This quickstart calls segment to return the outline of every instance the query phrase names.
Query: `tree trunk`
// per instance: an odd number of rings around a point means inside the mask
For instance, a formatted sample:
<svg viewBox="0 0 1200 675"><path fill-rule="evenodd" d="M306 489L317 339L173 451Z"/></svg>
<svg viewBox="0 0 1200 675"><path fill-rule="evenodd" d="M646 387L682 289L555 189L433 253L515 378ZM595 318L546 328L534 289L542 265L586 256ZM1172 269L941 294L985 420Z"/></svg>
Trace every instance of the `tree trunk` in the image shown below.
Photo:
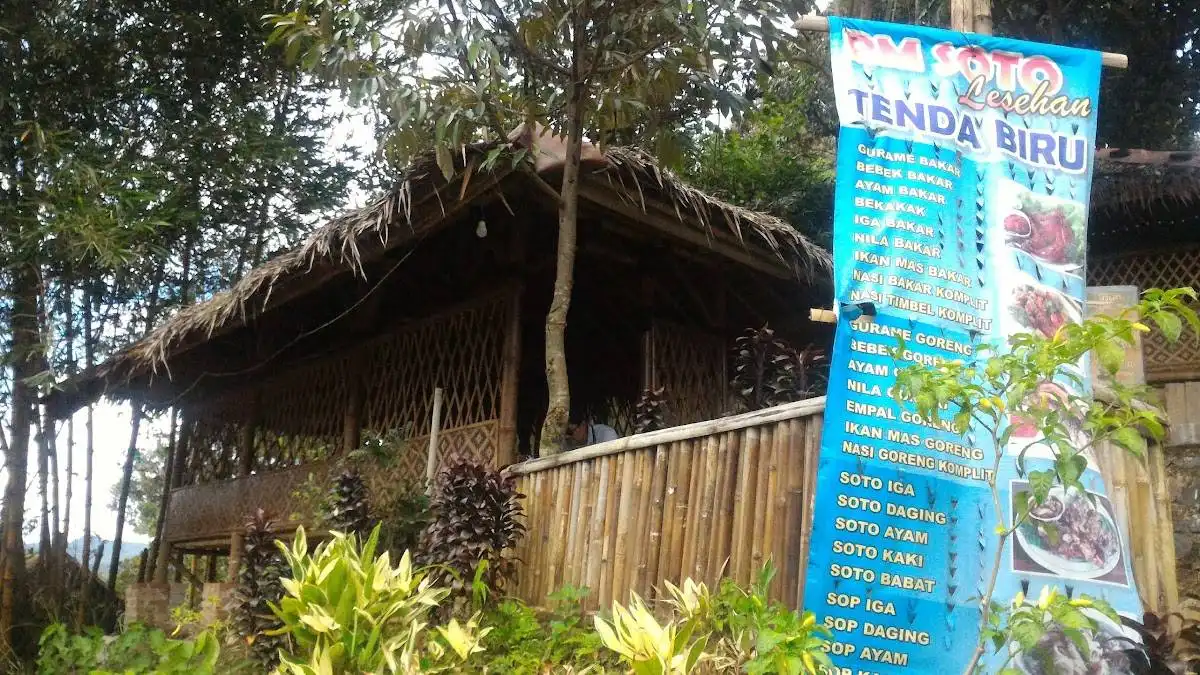
<svg viewBox="0 0 1200 675"><path fill-rule="evenodd" d="M66 419L67 441L65 487L63 516L59 559L65 563L70 537L70 531L71 507L73 495L73 476L74 472L73 457L75 446L74 428L73 421L73 414ZM74 345L75 336L74 331L73 302L73 287L68 273L68 280L64 291L65 299L64 317L66 321L65 330L67 368L69 376L74 376L76 370L75 366Z"/></svg>
<svg viewBox="0 0 1200 675"><path fill-rule="evenodd" d="M548 406L540 436L539 456L545 456L562 451L570 410L570 394L565 345L565 335L572 294L577 232L578 190L582 145L582 84L574 83L567 108L568 132L566 144L566 157L560 194L556 273L551 304L546 317L545 336L546 341L545 364L548 392Z"/></svg>
<svg viewBox="0 0 1200 675"><path fill-rule="evenodd" d="M12 350L13 354L11 396L11 436L6 459L8 476L4 504L4 567L0 593L0 656L8 653L18 597L25 586L25 556L22 536L32 419L36 404L36 392L28 380L36 374L39 345L37 314L37 283L33 265L20 263L13 272L13 295L11 308Z"/></svg>
<svg viewBox="0 0 1200 675"><path fill-rule="evenodd" d="M164 531L165 514L169 501L169 495L172 484L175 458L178 452L177 448L178 440L178 411L175 407L171 409L170 424L168 439L167 455L164 461L162 473L162 483L155 525L155 533L150 545L148 559L146 576L147 580L153 579L157 568L158 554Z"/></svg>
<svg viewBox="0 0 1200 675"><path fill-rule="evenodd" d="M116 578L118 573L125 520L131 484L133 467L137 452L137 441L144 410L139 403L135 402L131 406L131 423L130 440L123 469L121 486L117 509L116 527L113 544L107 584L110 590L115 591Z"/></svg>
<svg viewBox="0 0 1200 675"><path fill-rule="evenodd" d="M94 406L89 402L86 412L85 423L85 476L83 541L80 562L84 572L81 576L81 585L76 617L77 627L82 628L85 624L91 577L85 572L90 562L91 542L92 538L91 521L93 486L94 428ZM89 369L93 366L95 355L95 337L93 329L93 295L90 290L84 294L83 319L84 327L85 367Z"/></svg>

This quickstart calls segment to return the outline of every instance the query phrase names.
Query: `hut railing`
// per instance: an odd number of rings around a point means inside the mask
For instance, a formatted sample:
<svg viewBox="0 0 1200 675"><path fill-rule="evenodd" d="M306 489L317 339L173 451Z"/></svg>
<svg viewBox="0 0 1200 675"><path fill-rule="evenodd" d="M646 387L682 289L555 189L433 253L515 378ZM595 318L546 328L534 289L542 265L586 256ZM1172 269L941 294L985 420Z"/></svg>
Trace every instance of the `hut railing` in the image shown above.
<svg viewBox="0 0 1200 675"><path fill-rule="evenodd" d="M799 606L811 519L811 507L825 400L821 397L754 412L637 435L515 465L509 468L524 495L528 531L515 553L523 563L516 591L528 601L538 602L562 586L589 587L588 608L607 607L614 599L626 601L631 590L651 599L664 579L677 583L688 577L714 585L724 575L743 583L751 581L769 560L778 571L769 589L773 598Z"/></svg>
<svg viewBox="0 0 1200 675"><path fill-rule="evenodd" d="M297 495L312 475L324 489L329 465L321 460L286 469L259 473L248 476L176 488L171 491L164 527L165 538L173 544L186 543L197 546L212 545L217 547L228 545L230 535L243 529L246 518L261 507L281 530L289 530L300 524L308 525L305 504Z"/></svg>

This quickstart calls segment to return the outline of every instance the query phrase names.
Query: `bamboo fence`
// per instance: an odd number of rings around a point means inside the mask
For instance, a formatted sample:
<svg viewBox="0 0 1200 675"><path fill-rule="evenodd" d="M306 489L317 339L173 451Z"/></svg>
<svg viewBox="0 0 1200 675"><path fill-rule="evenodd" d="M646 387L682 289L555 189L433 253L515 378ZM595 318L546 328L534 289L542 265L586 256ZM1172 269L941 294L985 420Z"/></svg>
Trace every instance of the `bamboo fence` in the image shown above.
<svg viewBox="0 0 1200 675"><path fill-rule="evenodd" d="M533 603L565 585L590 588L585 605L592 609L609 606L614 600L627 601L630 590L652 599L663 579L678 583L688 577L711 584L726 576L748 583L770 560L778 571L770 589L771 596L793 606L799 604L824 406L823 396L770 409L633 436L509 467L524 494L528 531L516 552L523 565L516 593Z"/></svg>
<svg viewBox="0 0 1200 675"><path fill-rule="evenodd" d="M589 587L585 608L596 609L627 601L630 590L654 599L663 579L677 584L688 577L711 584L728 575L741 583L750 582L769 559L778 570L769 595L795 608L801 605L825 398L821 397L751 413L634 436L512 466L525 501L528 531L515 553L522 563L516 594L534 604L562 586ZM1145 606L1164 612L1178 608L1173 531L1162 448L1152 447L1145 461L1115 448L1100 448L1097 457L1123 535L1130 544L1134 574Z"/></svg>

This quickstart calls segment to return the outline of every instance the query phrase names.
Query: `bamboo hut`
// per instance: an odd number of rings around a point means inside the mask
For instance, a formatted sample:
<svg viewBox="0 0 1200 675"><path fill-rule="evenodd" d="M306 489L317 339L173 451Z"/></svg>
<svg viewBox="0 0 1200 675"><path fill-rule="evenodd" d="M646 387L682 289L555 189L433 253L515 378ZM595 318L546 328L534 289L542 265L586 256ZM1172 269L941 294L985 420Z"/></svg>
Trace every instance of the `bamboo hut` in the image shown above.
<svg viewBox="0 0 1200 675"><path fill-rule="evenodd" d="M65 384L46 404L59 419L99 396L136 401L154 409L176 408L184 421L170 459L170 492L156 578L166 581L166 560L178 552L237 555L243 518L261 506L289 527L298 485L331 458L358 446L365 433L399 432L410 438L402 457L395 457L387 481L424 477L436 389L442 391L434 462L463 458L505 466L532 453L545 408L544 327L556 265L557 196L552 187L561 177L562 144L554 137L525 134L506 147L530 150L534 161L515 166L492 145L471 146L455 157L455 171L447 179L431 154L418 160L386 195L317 229L297 247L254 269L231 288L181 311L101 365ZM716 418L728 412L727 359L734 336L764 322L798 342L826 339L826 330L809 324L808 309L827 295L830 256L781 220L720 201L686 185L637 149L587 147L584 156L577 254L567 347L573 399L608 415L607 422L627 434L630 407L645 387L665 387L669 422L678 425Z"/></svg>
<svg viewBox="0 0 1200 675"><path fill-rule="evenodd" d="M1099 151L1093 194L1089 239L1088 280L1091 286L1130 286L1136 289L1190 287L1200 289L1200 154L1191 152L1108 149ZM1129 520L1145 526L1130 529L1147 536L1156 531L1161 540L1156 545L1145 543L1170 579L1159 586L1138 581L1144 596L1152 606L1156 591L1162 607L1178 607L1173 578L1177 570L1179 594L1195 596L1200 590L1200 342L1187 339L1172 345L1154 331L1142 340L1142 366L1145 382L1155 390L1158 404L1166 411L1170 424L1166 447L1153 449L1147 464L1116 469L1109 478L1113 490L1146 494L1132 499Z"/></svg>

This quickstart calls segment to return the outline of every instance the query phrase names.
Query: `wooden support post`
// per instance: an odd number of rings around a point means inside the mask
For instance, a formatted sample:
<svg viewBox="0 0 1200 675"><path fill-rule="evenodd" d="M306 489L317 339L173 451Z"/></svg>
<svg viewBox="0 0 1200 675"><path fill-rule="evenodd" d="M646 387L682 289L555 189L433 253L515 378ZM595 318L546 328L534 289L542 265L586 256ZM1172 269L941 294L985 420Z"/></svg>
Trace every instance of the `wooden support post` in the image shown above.
<svg viewBox="0 0 1200 675"><path fill-rule="evenodd" d="M244 534L238 530L231 534L230 547L230 551L227 569L227 581L237 583L239 580L240 569L244 555Z"/></svg>
<svg viewBox="0 0 1200 675"><path fill-rule="evenodd" d="M261 401L261 392L257 391L252 395L249 408L240 431L239 446L239 456L238 477L249 476L253 470L255 461L255 437L258 424Z"/></svg>
<svg viewBox="0 0 1200 675"><path fill-rule="evenodd" d="M343 423L343 433L341 447L341 452L348 453L358 448L361 444L362 414L365 396L365 390L362 377L363 369L361 359L354 359L350 370L349 395L345 411Z"/></svg>
<svg viewBox="0 0 1200 675"><path fill-rule="evenodd" d="M433 407L426 467L426 495L432 494L433 487L438 463L439 451L438 447L441 422L441 417L443 397L443 389L439 387L434 389L433 400Z"/></svg>
<svg viewBox="0 0 1200 675"><path fill-rule="evenodd" d="M519 379L521 356L521 304L523 288L519 283L515 286L510 299L505 330L502 357L498 444L494 464L497 469L514 462L516 457Z"/></svg>

